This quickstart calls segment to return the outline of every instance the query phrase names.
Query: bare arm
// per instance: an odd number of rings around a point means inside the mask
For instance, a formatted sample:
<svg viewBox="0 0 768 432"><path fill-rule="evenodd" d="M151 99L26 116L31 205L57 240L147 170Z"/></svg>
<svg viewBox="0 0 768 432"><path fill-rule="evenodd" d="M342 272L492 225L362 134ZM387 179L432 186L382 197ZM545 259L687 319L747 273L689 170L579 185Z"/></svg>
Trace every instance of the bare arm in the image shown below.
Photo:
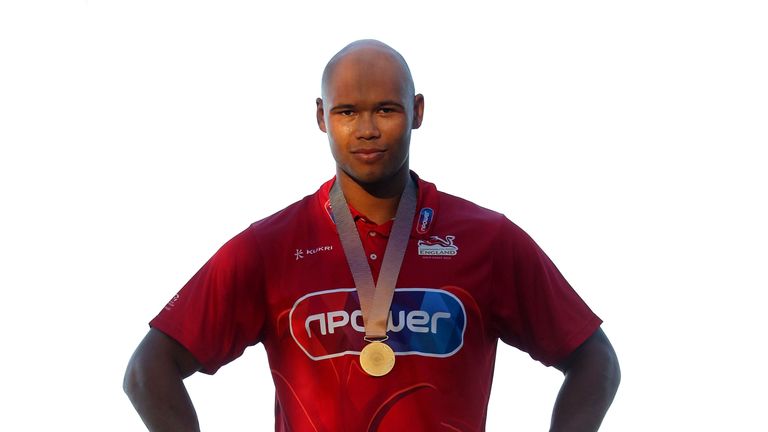
<svg viewBox="0 0 768 432"><path fill-rule="evenodd" d="M556 367L566 375L554 406L550 432L592 432L597 431L616 394L620 380L620 370L617 357L610 342L600 328L563 362Z"/></svg>
<svg viewBox="0 0 768 432"><path fill-rule="evenodd" d="M184 379L200 369L200 365L190 352L173 339L157 330L151 328L130 359L124 378L124 390L150 432L183 431L200 431L195 409L183 383Z"/></svg>

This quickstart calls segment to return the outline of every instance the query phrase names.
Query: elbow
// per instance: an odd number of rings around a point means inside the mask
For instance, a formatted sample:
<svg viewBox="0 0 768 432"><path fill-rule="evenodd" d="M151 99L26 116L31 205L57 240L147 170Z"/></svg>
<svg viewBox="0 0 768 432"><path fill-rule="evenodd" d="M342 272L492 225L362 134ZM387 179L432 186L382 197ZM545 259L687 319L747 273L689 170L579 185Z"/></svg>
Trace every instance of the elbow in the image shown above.
<svg viewBox="0 0 768 432"><path fill-rule="evenodd" d="M599 376L600 387L605 395L611 400L614 398L621 381L621 369L618 357L613 347L605 337L601 343L597 345L597 349L593 358L594 363L597 369L595 375Z"/></svg>
<svg viewBox="0 0 768 432"><path fill-rule="evenodd" d="M621 370L618 357L611 346L607 345L602 347L599 354L594 355L591 360L591 364L583 365L583 372L588 376L593 376L592 380L596 390L599 389L596 394L599 394L608 401L612 401L617 393L621 380Z"/></svg>
<svg viewBox="0 0 768 432"><path fill-rule="evenodd" d="M148 357L143 350L137 349L129 361L124 374L123 381L123 390L130 400L134 404L151 389L154 371L153 373L154 366L157 362Z"/></svg>
<svg viewBox="0 0 768 432"><path fill-rule="evenodd" d="M134 400L140 389L141 388L138 369L134 358L132 358L127 367L124 375L122 384L123 390L130 400Z"/></svg>
<svg viewBox="0 0 768 432"><path fill-rule="evenodd" d="M621 381L621 370L618 357L612 347L608 346L604 355L603 365L602 369L603 373L603 381L606 395L609 395L611 400L614 398Z"/></svg>

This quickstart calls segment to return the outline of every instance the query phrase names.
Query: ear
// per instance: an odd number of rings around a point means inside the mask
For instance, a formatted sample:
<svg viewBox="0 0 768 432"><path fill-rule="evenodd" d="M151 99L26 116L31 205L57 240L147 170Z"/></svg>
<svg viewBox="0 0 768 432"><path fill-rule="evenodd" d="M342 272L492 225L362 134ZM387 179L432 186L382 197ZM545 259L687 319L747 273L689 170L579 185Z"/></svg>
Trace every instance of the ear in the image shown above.
<svg viewBox="0 0 768 432"><path fill-rule="evenodd" d="M323 102L321 98L316 98L316 119L320 130L327 133L324 116Z"/></svg>
<svg viewBox="0 0 768 432"><path fill-rule="evenodd" d="M418 94L414 96L414 105L412 125L412 129L418 129L421 125L423 117L424 111L424 98L422 94Z"/></svg>

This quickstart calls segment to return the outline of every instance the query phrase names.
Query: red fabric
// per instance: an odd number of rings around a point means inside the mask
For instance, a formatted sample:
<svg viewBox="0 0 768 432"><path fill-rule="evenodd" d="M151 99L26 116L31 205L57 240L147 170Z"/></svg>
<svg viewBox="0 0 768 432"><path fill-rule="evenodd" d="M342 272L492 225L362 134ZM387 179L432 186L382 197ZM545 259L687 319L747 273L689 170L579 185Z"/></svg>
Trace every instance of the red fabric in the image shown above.
<svg viewBox="0 0 768 432"><path fill-rule="evenodd" d="M394 370L380 379L367 376L359 366L357 353L363 344L353 282L327 206L331 180L322 186L318 192L253 225L225 244L149 324L183 344L204 365L204 372L211 373L241 355L246 347L260 342L265 345L276 388L276 431L390 431L483 430L498 338L521 349L548 366L561 361L597 329L601 322L576 294L549 259L527 234L500 214L439 191L432 184L419 179L419 201L414 226L397 285L389 342L398 355ZM374 274L378 274L391 222L378 227L357 213L356 222Z"/></svg>

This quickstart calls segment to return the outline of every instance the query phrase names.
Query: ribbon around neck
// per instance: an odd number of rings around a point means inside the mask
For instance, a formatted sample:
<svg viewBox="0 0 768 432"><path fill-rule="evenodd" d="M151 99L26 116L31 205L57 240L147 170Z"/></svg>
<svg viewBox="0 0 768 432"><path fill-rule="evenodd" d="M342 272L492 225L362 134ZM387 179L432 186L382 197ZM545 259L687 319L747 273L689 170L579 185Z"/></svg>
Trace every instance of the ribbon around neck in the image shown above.
<svg viewBox="0 0 768 432"><path fill-rule="evenodd" d="M377 340L386 339L388 317L395 287L409 239L417 204L417 186L409 174L408 179L399 202L393 226L387 244L377 283L373 283L373 278L360 237L348 205L341 189L338 175L330 192L331 209L343 249L356 286L367 340Z"/></svg>

